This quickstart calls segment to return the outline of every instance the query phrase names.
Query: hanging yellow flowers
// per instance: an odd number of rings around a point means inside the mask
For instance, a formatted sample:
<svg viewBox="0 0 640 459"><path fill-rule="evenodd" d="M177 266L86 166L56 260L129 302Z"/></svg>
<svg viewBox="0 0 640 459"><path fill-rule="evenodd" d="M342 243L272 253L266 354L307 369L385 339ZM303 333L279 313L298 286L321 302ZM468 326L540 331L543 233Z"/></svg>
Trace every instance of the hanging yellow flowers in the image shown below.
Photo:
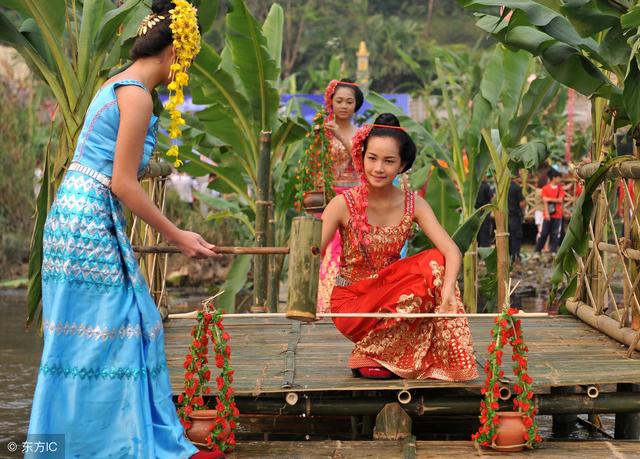
<svg viewBox="0 0 640 459"><path fill-rule="evenodd" d="M165 106L169 111L170 117L169 136L172 140L172 144L167 152L167 156L175 157L174 166L179 167L184 163L178 158L179 152L176 139L182 135L180 127L186 123L178 108L184 101L183 87L188 85L189 79L187 71L200 49L200 34L197 21L197 9L186 0L173 0L175 7L169 11L171 19L170 27L173 35L173 44L176 54L176 60L170 67L172 79L168 86L169 94L169 99Z"/></svg>

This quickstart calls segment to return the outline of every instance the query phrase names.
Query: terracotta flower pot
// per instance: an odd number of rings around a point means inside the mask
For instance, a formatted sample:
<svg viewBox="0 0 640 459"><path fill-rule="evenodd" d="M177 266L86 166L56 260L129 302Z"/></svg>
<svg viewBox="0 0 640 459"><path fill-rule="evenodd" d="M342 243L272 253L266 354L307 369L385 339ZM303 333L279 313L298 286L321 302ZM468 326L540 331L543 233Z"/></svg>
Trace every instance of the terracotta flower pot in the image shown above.
<svg viewBox="0 0 640 459"><path fill-rule="evenodd" d="M313 191L308 191L303 194L303 206L306 211L311 214L315 213L322 212L326 206L325 194L323 190L311 190Z"/></svg>
<svg viewBox="0 0 640 459"><path fill-rule="evenodd" d="M525 442L524 435L526 428L523 422L523 412L515 412L497 412L498 422L496 444L494 448L498 451L507 452L515 452L522 451Z"/></svg>
<svg viewBox="0 0 640 459"><path fill-rule="evenodd" d="M186 432L187 438L202 450L207 450L207 437L210 431L210 427L215 424L215 419L217 416L217 410L198 410L192 412L189 416L191 423L191 427ZM231 431L230 425L226 424L222 434L223 434L223 440L227 438Z"/></svg>

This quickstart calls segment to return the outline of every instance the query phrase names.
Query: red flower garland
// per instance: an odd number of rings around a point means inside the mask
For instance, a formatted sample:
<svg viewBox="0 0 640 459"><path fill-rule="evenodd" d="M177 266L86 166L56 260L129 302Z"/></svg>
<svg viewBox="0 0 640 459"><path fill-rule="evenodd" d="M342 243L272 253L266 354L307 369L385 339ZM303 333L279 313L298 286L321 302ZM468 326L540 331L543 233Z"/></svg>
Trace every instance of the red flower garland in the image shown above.
<svg viewBox="0 0 640 459"><path fill-rule="evenodd" d="M206 408L203 396L211 394L211 389L208 384L211 378L211 372L208 366L208 344L210 339L213 344L215 355L215 365L221 373L216 378L216 389L219 394L215 397L217 416L214 423L210 427L210 432L207 438L207 446L214 451L231 452L236 444L235 435L239 413L234 400L234 392L232 385L234 372L231 368L230 363L231 350L228 344L230 336L224 329L222 311L213 308L211 302L204 302L203 310L198 312L197 323L192 329L191 335L193 339L191 343L183 365L185 369L184 380L184 392L179 395L177 412L185 431L191 427L191 423L188 417L193 411ZM225 435L228 426L230 433Z"/></svg>
<svg viewBox="0 0 640 459"><path fill-rule="evenodd" d="M367 216L368 196L368 189L366 177L364 172L363 155L363 151L364 143L370 134L374 126L370 124L366 124L359 128L352 139L352 147L351 152L352 162L356 171L360 174L361 184L352 190L353 195L356 208L354 213L351 217L355 231L352 232L353 241L352 242L355 246L368 245L369 241L366 237L369 230L369 225Z"/></svg>
<svg viewBox="0 0 640 459"><path fill-rule="evenodd" d="M330 144L330 140L328 135L331 131L325 128L326 119L324 112L318 112L314 118L314 123L311 131L306 136L308 140L313 133L313 140L306 149L300 160L298 168L298 173L296 177L297 185L295 205L299 212L302 208L305 192L315 190L324 190L327 201L333 197L333 166L335 159Z"/></svg>
<svg viewBox="0 0 640 459"><path fill-rule="evenodd" d="M480 404L480 427L477 433L472 435L472 439L481 445L494 447L497 436L497 427L498 423L497 412L499 408L498 398L500 387L500 379L504 377L504 371L500 369L503 355L503 347L507 344L511 344L513 351L512 360L514 361L513 372L517 377L517 383L512 387L516 396L513 401L513 409L523 413L523 421L527 430L524 434L525 444L528 448L535 448L540 446L542 440L538 432L538 427L535 421L536 408L534 407L532 386L533 380L527 372L528 366L528 348L524 343L520 320L514 320L514 316L519 310L505 307L502 312L496 319L490 335L496 340L488 346L489 357L484 368L486 375L485 384L481 391L485 398Z"/></svg>

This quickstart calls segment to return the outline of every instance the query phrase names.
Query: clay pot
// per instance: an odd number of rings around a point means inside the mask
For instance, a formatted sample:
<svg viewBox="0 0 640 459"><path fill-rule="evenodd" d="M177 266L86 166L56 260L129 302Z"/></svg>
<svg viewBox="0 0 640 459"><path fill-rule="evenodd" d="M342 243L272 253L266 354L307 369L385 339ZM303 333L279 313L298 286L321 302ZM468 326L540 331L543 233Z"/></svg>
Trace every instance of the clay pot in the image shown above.
<svg viewBox="0 0 640 459"><path fill-rule="evenodd" d="M200 448L202 450L207 450L207 436L210 430L210 426L215 423L215 419L217 415L217 410L198 410L192 412L189 416L191 423L191 427L185 432L190 441ZM223 439L227 437L232 431L228 423L223 431Z"/></svg>
<svg viewBox="0 0 640 459"><path fill-rule="evenodd" d="M303 194L303 206L306 211L311 214L315 213L322 212L326 206L325 194L323 190L311 190L313 191L308 191Z"/></svg>
<svg viewBox="0 0 640 459"><path fill-rule="evenodd" d="M522 451L525 442L524 435L526 428L523 422L523 412L499 412L496 414L498 418L497 436L494 449L504 452L517 452Z"/></svg>

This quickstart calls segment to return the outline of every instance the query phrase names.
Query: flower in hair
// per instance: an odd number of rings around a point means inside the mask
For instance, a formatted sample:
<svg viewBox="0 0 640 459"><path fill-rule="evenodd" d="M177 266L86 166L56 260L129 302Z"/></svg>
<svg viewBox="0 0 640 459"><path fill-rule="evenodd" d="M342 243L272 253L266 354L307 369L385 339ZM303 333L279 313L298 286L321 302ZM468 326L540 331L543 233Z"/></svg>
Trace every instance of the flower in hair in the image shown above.
<svg viewBox="0 0 640 459"><path fill-rule="evenodd" d="M140 36L144 35L151 29L161 21L165 19L165 16L160 15L152 13L146 16L142 21L137 31L137 35Z"/></svg>
<svg viewBox="0 0 640 459"><path fill-rule="evenodd" d="M183 163L178 157L179 151L175 139L181 136L180 126L184 125L185 121L177 107L184 103L184 94L183 89L189 82L188 69L200 50L200 42L201 38L197 20L197 9L186 0L173 0L174 8L169 11L171 19L170 28L172 32L174 49L176 54L175 62L170 67L172 79L168 86L169 94L169 99L166 105L170 115L169 136L172 140L172 144L166 155L175 157L174 165L179 168Z"/></svg>

